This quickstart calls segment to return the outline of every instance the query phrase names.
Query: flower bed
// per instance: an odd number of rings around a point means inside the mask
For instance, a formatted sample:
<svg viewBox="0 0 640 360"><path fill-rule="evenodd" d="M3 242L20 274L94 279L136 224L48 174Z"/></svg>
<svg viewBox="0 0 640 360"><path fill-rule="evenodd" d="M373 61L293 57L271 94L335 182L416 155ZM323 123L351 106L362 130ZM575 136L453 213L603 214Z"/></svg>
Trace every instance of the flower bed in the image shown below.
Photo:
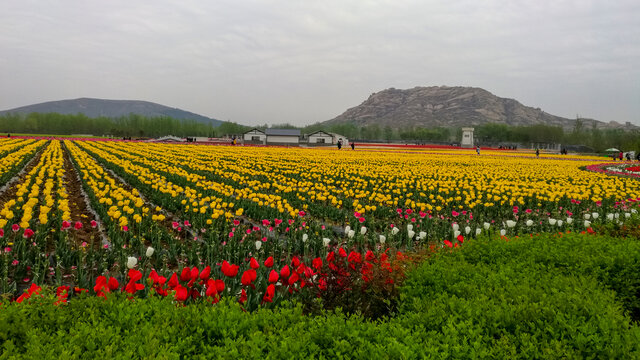
<svg viewBox="0 0 640 360"><path fill-rule="evenodd" d="M520 158L470 155L465 152L451 152L446 156L422 153L339 152L314 149L253 148L96 141L51 140L49 147L54 155L43 158L44 175L53 176L60 168L59 158L69 158L74 166L64 168L80 174L80 183L95 214L71 207L39 230L27 220L37 244L28 256L13 249L17 235L9 231L20 223L3 215L5 236L0 238L0 269L5 268L5 291L17 298L32 279L39 285L79 287L97 295L117 282L117 291L136 289L136 296L146 297L150 291L168 294L190 303L197 295L214 300L220 292L214 285L223 283L225 296L239 300L246 297L247 309L271 303L264 296L280 302L286 293L298 298L335 296L335 303L350 300L335 289L368 288L369 278L380 280L382 291L394 292L391 282L402 278L403 271L392 272L391 278L382 276L385 268L395 266L393 262L415 252L430 252L443 247L462 248L467 241L483 235L522 236L546 232L583 231L605 223L616 227L637 217L640 183L632 179L613 178L579 170L585 160ZM53 181L53 192L69 185ZM229 277L228 266L238 267L235 275ZM275 282L269 281L273 269L279 276ZM286 266L290 271L284 280L281 272ZM95 229L89 236L78 229ZM268 269L264 263L271 258L274 264ZM398 261L397 269L404 269L403 259ZM174 276L184 280L169 282ZM33 178L25 188L31 190ZM11 204L7 198L0 206Z"/></svg>

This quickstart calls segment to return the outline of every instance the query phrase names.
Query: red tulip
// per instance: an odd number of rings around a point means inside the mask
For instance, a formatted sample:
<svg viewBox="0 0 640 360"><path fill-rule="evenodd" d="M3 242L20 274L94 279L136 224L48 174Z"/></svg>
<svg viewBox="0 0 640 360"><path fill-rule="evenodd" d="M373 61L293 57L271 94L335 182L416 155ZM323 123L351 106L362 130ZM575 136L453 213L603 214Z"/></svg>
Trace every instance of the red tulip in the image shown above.
<svg viewBox="0 0 640 360"><path fill-rule="evenodd" d="M56 295L58 299L54 304L54 305L58 305L61 303L66 303L69 295L70 286L59 286L56 290Z"/></svg>
<svg viewBox="0 0 640 360"><path fill-rule="evenodd" d="M148 277L148 279L151 279L155 285L158 281L159 276L155 270L156 269L152 269Z"/></svg>
<svg viewBox="0 0 640 360"><path fill-rule="evenodd" d="M368 261L373 262L375 260L375 256L371 250L369 250L366 252L365 259Z"/></svg>
<svg viewBox="0 0 640 360"><path fill-rule="evenodd" d="M352 251L349 254L347 259L349 263L350 262L360 263L362 262L362 258L360 253Z"/></svg>
<svg viewBox="0 0 640 360"><path fill-rule="evenodd" d="M292 264L294 268L297 268L300 264L301 263L298 257L296 256L295 255L292 259Z"/></svg>
<svg viewBox="0 0 640 360"><path fill-rule="evenodd" d="M74 226L75 229L78 230L82 228L83 226L82 222L78 221L77 221Z"/></svg>
<svg viewBox="0 0 640 360"><path fill-rule="evenodd" d="M247 299L247 295L245 289L242 289L241 291L241 295L239 299L239 303L242 304L244 304L245 303Z"/></svg>
<svg viewBox="0 0 640 360"><path fill-rule="evenodd" d="M327 262L331 263L335 261L335 253L336 252L332 251L327 254L327 259L326 257Z"/></svg>
<svg viewBox="0 0 640 360"><path fill-rule="evenodd" d="M339 251L339 256L343 257L347 257L347 254L345 250L343 249L345 248L340 248Z"/></svg>
<svg viewBox="0 0 640 360"><path fill-rule="evenodd" d="M175 289L176 293L175 294L175 299L178 301L183 302L187 300L189 296L189 293L187 289L179 284L178 284L176 288Z"/></svg>
<svg viewBox="0 0 640 360"><path fill-rule="evenodd" d="M244 271L241 277L241 281L242 285L247 286L252 285L253 281L255 281L257 277L257 275L256 271L252 269L247 269L249 270Z"/></svg>
<svg viewBox="0 0 640 360"><path fill-rule="evenodd" d="M174 272L170 278L168 284L168 285L171 289L175 289L179 284L178 280L177 273Z"/></svg>
<svg viewBox="0 0 640 360"><path fill-rule="evenodd" d="M322 259L319 257L318 257L314 259L313 258L312 265L315 269L319 271L322 267L323 263Z"/></svg>
<svg viewBox="0 0 640 360"><path fill-rule="evenodd" d="M281 270L280 272L280 276L286 279L287 278L288 278L290 274L290 270L288 266L289 265L285 265Z"/></svg>
<svg viewBox="0 0 640 360"><path fill-rule="evenodd" d="M199 276L199 277L201 280L205 280L209 278L210 274L211 268L210 266L206 266L202 271Z"/></svg>
<svg viewBox="0 0 640 360"><path fill-rule="evenodd" d="M198 268L197 267L193 267L191 270L190 275L190 279L193 280L198 279L198 277L199 273L200 273Z"/></svg>
<svg viewBox="0 0 640 360"><path fill-rule="evenodd" d="M118 289L119 287L119 283L116 278L112 277L110 277L108 281L107 286L110 291L114 291Z"/></svg>
<svg viewBox="0 0 640 360"><path fill-rule="evenodd" d="M457 240L461 243L465 242L464 241L464 239L463 235L459 234L457 237Z"/></svg>
<svg viewBox="0 0 640 360"><path fill-rule="evenodd" d="M449 248L453 247L453 243L452 245L451 241L447 240L444 240L444 244L449 247L451 247Z"/></svg>
<svg viewBox="0 0 640 360"><path fill-rule="evenodd" d="M218 292L216 286L216 280L212 279L209 279L207 282L205 294L206 296L211 297L217 295Z"/></svg>
<svg viewBox="0 0 640 360"><path fill-rule="evenodd" d="M297 273L294 272L288 280L289 285L293 285L296 282L300 280L300 279Z"/></svg>
<svg viewBox="0 0 640 360"><path fill-rule="evenodd" d="M275 294L275 286L274 284L270 284L267 288L265 293L263 297L263 302L272 302Z"/></svg>
<svg viewBox="0 0 640 360"><path fill-rule="evenodd" d="M239 266L230 264L225 260L222 264L221 269L224 275L228 277L234 277L238 274Z"/></svg>
<svg viewBox="0 0 640 360"><path fill-rule="evenodd" d="M255 270L257 270L260 266L257 260L253 257L250 260L250 267Z"/></svg>
<svg viewBox="0 0 640 360"><path fill-rule="evenodd" d="M276 270L271 270L271 272L269 274L268 281L272 283L274 283L278 281L279 277L278 272L274 271Z"/></svg>
<svg viewBox="0 0 640 360"><path fill-rule="evenodd" d="M215 283L216 289L218 293L222 293L224 291L225 285L224 281L222 280L215 280Z"/></svg>
<svg viewBox="0 0 640 360"><path fill-rule="evenodd" d="M23 237L23 238L27 239L34 235L34 231L28 228L24 230Z"/></svg>
<svg viewBox="0 0 640 360"><path fill-rule="evenodd" d="M180 277L180 281L184 281L183 282L187 281L191 279L191 269L188 267L184 267L181 273Z"/></svg>
<svg viewBox="0 0 640 360"><path fill-rule="evenodd" d="M272 256L270 256L265 260L264 264L267 268L271 268L274 264L274 260Z"/></svg>

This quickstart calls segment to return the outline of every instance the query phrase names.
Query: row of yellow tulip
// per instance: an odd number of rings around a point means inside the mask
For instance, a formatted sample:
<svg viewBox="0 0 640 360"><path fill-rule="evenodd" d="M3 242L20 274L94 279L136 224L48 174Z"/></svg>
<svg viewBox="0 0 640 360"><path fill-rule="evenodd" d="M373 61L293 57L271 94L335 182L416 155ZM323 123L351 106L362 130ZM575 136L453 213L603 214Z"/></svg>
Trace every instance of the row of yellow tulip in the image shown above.
<svg viewBox="0 0 640 360"><path fill-rule="evenodd" d="M162 208L156 207L152 212L137 189L127 190L122 183L113 177L88 154L77 146L71 141L65 140L65 145L71 154L80 171L82 180L86 183L97 200L101 204L107 209L107 214L114 223L118 225L120 229L127 230L131 225L141 223L143 219L151 217L152 220L163 221L165 217L162 212Z"/></svg>
<svg viewBox="0 0 640 360"><path fill-rule="evenodd" d="M15 170L17 166L33 156L41 146L45 144L44 140L37 141L30 139L29 140L15 139L12 140L4 139L0 141L0 154L4 154L6 155L0 158L0 178L1 178Z"/></svg>
<svg viewBox="0 0 640 360"><path fill-rule="evenodd" d="M166 166L148 155L135 157L136 162L128 160L132 156L126 152L116 151L106 151L107 143L91 142L78 142L81 146L108 162L120 168L129 175L134 176L142 183L150 186L153 190L169 196L176 201L176 205L185 213L209 214L207 223L211 224L212 219L225 218L229 219L236 215L241 215L243 210L239 209L233 212L234 204L212 194L204 195L200 192L204 189L213 189L217 184L210 183L199 186L181 186L172 182L165 176L157 172L157 168L173 175L192 179L199 176L195 174L190 174L178 167ZM148 167L138 165L137 162L144 162Z"/></svg>
<svg viewBox="0 0 640 360"><path fill-rule="evenodd" d="M479 156L442 151L438 154L418 151L408 153L393 151L380 152L366 151L344 152L314 149L226 147L131 143L100 143L91 146L127 159L128 164L136 163L139 168L156 169L179 175L203 189L213 189L223 195L259 201L263 206L292 207L286 211L292 214L297 210L286 197L289 193L302 204L315 202L330 207L352 209L362 214L381 207L391 208L400 207L437 212L447 209L470 209L515 206L539 206L543 203L575 200L596 202L608 199L619 200L640 197L640 185L637 181L581 171L579 167L593 163L584 159L539 159L532 156L505 157L498 153ZM226 179L226 183L218 182L216 187L207 187L212 179Z"/></svg>
<svg viewBox="0 0 640 360"><path fill-rule="evenodd" d="M69 221L71 216L67 199L68 195L64 183L63 152L59 141L52 141L44 150L37 164L30 170L16 187L15 198L4 203L0 215L0 228L4 228L7 223L16 221L16 215L21 215L18 224L20 228L27 229L37 224L32 223L34 211L39 210L38 215L39 225L45 225L49 223L50 212L55 209L59 210L62 220Z"/></svg>

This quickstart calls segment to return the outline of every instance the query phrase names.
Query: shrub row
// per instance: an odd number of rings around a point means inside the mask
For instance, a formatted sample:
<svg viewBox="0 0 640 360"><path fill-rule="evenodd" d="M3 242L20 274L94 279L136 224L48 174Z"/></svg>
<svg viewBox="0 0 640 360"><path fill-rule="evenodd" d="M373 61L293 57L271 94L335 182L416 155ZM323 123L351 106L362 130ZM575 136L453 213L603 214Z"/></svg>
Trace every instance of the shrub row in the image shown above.
<svg viewBox="0 0 640 360"><path fill-rule="evenodd" d="M122 295L112 294L106 299L80 296L66 304L53 306L54 295L30 298L27 304L6 303L0 306L0 358L147 358L420 358L424 357L485 358L640 358L640 329L629 316L637 310L640 254L640 243L636 240L577 234L516 239L481 239L467 242L459 249L447 249L429 259L410 274L402 291L400 309L395 317L371 322L357 315L345 315L338 311L314 316L304 315L302 306L285 303L275 309L261 309L246 313L237 303L225 300L214 306L203 302L181 307L169 298L127 299Z"/></svg>

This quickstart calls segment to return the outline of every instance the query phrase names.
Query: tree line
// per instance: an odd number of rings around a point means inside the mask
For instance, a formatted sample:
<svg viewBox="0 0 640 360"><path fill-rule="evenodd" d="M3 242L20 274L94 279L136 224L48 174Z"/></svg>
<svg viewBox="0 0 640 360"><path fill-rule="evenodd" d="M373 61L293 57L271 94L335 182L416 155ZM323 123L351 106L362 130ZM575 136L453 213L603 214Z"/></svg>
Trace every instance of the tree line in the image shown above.
<svg viewBox="0 0 640 360"><path fill-rule="evenodd" d="M235 134L244 132L248 127L229 122L225 122L219 126L215 126L193 120L184 120L167 117L147 117L135 114L113 118L106 117L90 118L83 114L35 113L28 114L5 114L0 117L0 132L12 133L66 135L82 135L149 138L170 135L181 137L193 136L214 137L226 134Z"/></svg>
<svg viewBox="0 0 640 360"><path fill-rule="evenodd" d="M147 138L171 135L182 137L220 137L228 135L240 135L252 127L224 121L219 127L191 120L182 120L169 117L147 117L135 114L114 118L102 117L90 118L82 114L32 113L27 115L21 114L5 114L0 116L0 132L13 133L65 135L84 135ZM561 127L548 125L514 126L492 123L475 126L474 137L479 144L495 146L506 143L521 144L527 146L531 144L544 144L581 145L597 152L613 147L623 150L640 150L640 131L636 130L626 131L622 129L599 129L594 126L586 127L578 118L575 127L568 131ZM320 130L339 134L358 141L398 141L414 143L458 143L461 138L461 128L451 127L416 127L400 129L376 125L358 126L352 123L342 124L324 124L318 123L303 127L297 127L287 123L270 126L278 128L300 129L304 135ZM255 128L265 130L269 125L265 124Z"/></svg>

